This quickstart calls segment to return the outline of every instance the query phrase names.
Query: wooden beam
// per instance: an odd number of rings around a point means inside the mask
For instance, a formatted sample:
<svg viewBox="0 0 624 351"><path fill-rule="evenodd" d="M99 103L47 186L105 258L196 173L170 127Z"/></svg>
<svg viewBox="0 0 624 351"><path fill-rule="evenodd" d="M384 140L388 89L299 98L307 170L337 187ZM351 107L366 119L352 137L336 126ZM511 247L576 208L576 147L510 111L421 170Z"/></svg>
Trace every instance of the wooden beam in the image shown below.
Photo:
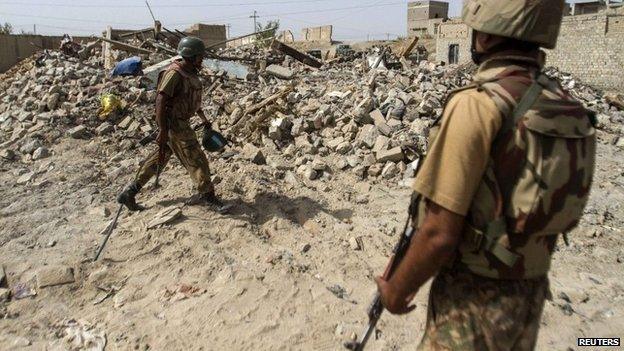
<svg viewBox="0 0 624 351"><path fill-rule="evenodd" d="M152 51L138 47L134 46L121 42L102 37L95 37L100 40L101 40L114 47L120 50L141 54L149 54L153 53Z"/></svg>
<svg viewBox="0 0 624 351"><path fill-rule="evenodd" d="M277 50L282 52L309 66L316 68L320 68L323 64L315 58L311 56L297 50L277 40L273 40L271 47L275 50Z"/></svg>

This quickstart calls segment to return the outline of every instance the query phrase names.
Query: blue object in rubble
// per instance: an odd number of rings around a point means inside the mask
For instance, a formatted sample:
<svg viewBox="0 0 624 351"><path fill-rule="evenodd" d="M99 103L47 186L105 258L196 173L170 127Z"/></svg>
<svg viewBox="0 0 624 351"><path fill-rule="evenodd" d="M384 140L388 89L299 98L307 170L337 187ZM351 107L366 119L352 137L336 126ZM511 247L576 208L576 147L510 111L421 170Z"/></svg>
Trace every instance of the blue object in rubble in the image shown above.
<svg viewBox="0 0 624 351"><path fill-rule="evenodd" d="M121 61L117 63L115 67L111 73L111 76L137 76L143 74L142 69L142 62L140 57L134 56Z"/></svg>

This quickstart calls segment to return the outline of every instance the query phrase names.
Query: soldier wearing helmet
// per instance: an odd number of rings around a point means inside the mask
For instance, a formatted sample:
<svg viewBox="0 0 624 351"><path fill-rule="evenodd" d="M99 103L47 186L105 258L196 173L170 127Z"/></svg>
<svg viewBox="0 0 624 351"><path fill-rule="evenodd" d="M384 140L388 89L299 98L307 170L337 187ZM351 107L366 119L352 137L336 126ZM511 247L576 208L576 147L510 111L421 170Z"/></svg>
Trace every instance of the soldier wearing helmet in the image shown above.
<svg viewBox="0 0 624 351"><path fill-rule="evenodd" d="M545 55L539 47L555 48L562 20L564 0L467 0L463 10L463 21L473 29L473 59L479 65L473 84L451 93L440 121L432 130L428 152L414 182L415 200L413 225L417 231L409 250L394 275L388 280L376 279L385 308L393 313L402 314L415 309L409 302L426 281L435 276L429 296L427 326L419 350L531 350L535 348L544 302L549 293L548 276L552 256L558 241L577 225L587 202L594 171L596 141L593 116L554 80L542 74Z"/></svg>
<svg viewBox="0 0 624 351"><path fill-rule="evenodd" d="M182 58L175 61L165 70L161 72L158 81L156 105L156 119L159 129L157 140L159 148L146 159L139 170L135 179L118 197L118 202L125 205L130 211L137 211L145 209L137 203L135 197L143 186L154 176L159 174L165 167L172 154L176 155L191 177L198 191L192 202L205 204L222 212L225 208L217 197L211 179L211 174L207 158L201 148L194 131L190 125L190 118L197 114L206 126L210 124L201 108L202 96L202 83L198 77L206 49L204 43L199 38L191 37L184 37L178 45L178 53Z"/></svg>

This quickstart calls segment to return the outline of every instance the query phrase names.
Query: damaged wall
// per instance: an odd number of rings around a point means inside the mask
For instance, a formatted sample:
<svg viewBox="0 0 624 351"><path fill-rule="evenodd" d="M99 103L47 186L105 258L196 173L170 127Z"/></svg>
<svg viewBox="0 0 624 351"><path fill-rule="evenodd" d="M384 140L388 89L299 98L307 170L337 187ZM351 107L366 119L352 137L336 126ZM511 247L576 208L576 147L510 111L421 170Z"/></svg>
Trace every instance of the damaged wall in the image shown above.
<svg viewBox="0 0 624 351"><path fill-rule="evenodd" d="M624 89L624 15L614 13L610 14L603 13L587 15L564 17L558 44L556 50L548 50L548 60L547 65L554 66L565 72L570 73L585 82L602 89ZM436 61L441 62L452 63L453 55L459 64L471 62L470 48L471 44L471 29L461 21L456 20L441 24L438 32L436 48Z"/></svg>
<svg viewBox="0 0 624 351"><path fill-rule="evenodd" d="M332 42L333 26L329 25L327 26L304 28L302 30L302 41L315 41L328 42Z"/></svg>
<svg viewBox="0 0 624 351"><path fill-rule="evenodd" d="M565 72L570 73L587 83L603 89L624 89L624 15L608 15L603 13L597 14L565 17L563 23L558 45L556 49L548 52L548 65L556 66Z"/></svg>
<svg viewBox="0 0 624 351"><path fill-rule="evenodd" d="M20 61L43 49L58 49L62 37L58 36L24 35L12 35L0 34L0 72L4 72L6 71ZM89 41L87 37L82 38L78 37L74 37L74 41Z"/></svg>
<svg viewBox="0 0 624 351"><path fill-rule="evenodd" d="M191 34L190 35L198 37L208 46L225 41L227 38L227 31L225 25L210 25L198 23L192 26L184 32ZM225 49L225 44L220 47Z"/></svg>
<svg viewBox="0 0 624 351"><path fill-rule="evenodd" d="M461 64L470 62L471 58L470 52L472 31L467 25L460 21L455 20L443 23L439 27L436 45L436 61L448 63L457 63Z"/></svg>

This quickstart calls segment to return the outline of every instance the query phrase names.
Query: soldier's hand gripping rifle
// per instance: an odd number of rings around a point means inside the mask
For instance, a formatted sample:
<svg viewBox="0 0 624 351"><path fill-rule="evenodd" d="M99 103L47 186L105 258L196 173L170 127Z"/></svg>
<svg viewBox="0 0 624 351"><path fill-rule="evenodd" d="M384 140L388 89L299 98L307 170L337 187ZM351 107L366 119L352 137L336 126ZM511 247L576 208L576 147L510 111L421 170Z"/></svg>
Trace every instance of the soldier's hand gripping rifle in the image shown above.
<svg viewBox="0 0 624 351"><path fill-rule="evenodd" d="M402 261L409 247L415 231L412 224L412 216L415 212L420 196L414 193L410 202L408 218L402 234L399 241L394 248L393 253L382 277L386 282L390 279ZM344 345L347 349L357 351L363 351L370 337L374 331L377 323L384 309L379 292L377 292L368 311L368 316L369 320L368 325L358 341L348 342Z"/></svg>

